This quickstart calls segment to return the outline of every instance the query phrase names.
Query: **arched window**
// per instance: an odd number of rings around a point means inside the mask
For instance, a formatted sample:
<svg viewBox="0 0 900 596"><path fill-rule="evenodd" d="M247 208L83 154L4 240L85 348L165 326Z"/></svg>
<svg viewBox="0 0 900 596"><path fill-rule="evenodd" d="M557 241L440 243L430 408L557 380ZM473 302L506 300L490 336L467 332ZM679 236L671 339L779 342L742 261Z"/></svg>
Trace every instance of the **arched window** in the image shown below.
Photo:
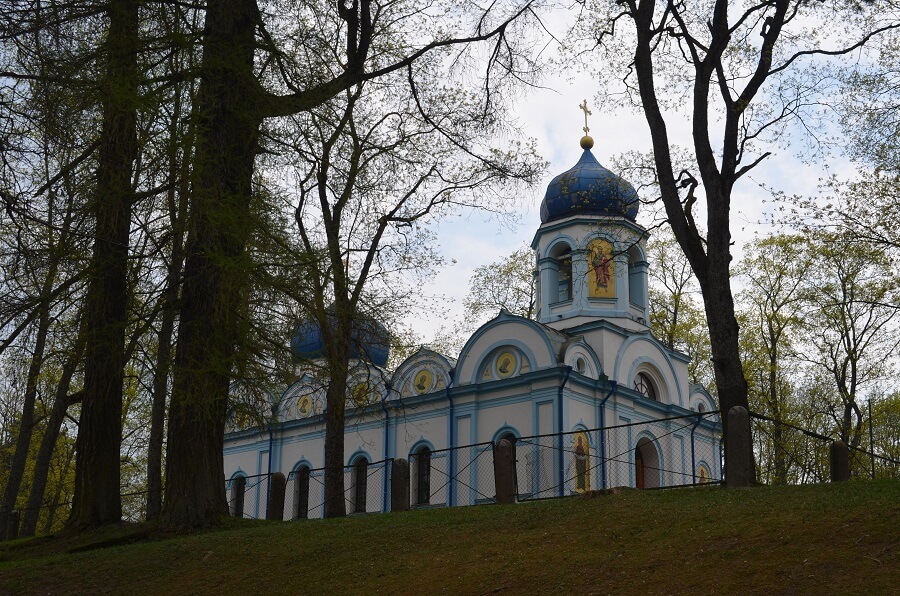
<svg viewBox="0 0 900 596"><path fill-rule="evenodd" d="M645 290L647 275L647 265L643 258L640 249L636 246L632 246L628 251L629 296L630 303L642 309L646 309L647 301Z"/></svg>
<svg viewBox="0 0 900 596"><path fill-rule="evenodd" d="M649 376L644 373L638 373L635 379L633 389L647 398L655 401L659 401L657 392Z"/></svg>
<svg viewBox="0 0 900 596"><path fill-rule="evenodd" d="M417 449L414 455L415 463L415 476L416 480L415 487L415 503L418 505L429 505L431 488L430 483L431 459L431 451L428 446L424 445Z"/></svg>
<svg viewBox="0 0 900 596"><path fill-rule="evenodd" d="M366 512L367 492L368 460L364 457L360 457L355 463L353 468L354 492L353 513L362 513Z"/></svg>
<svg viewBox="0 0 900 596"><path fill-rule="evenodd" d="M294 474L294 496L293 519L304 519L308 518L309 500L310 467L303 465Z"/></svg>
<svg viewBox="0 0 900 596"><path fill-rule="evenodd" d="M702 401L697 404L697 409L698 413L704 413L706 410L705 405Z"/></svg>
<svg viewBox="0 0 900 596"><path fill-rule="evenodd" d="M565 244L559 244L553 250L551 255L557 265L556 278L556 298L555 302L559 302L572 300L572 261L571 248Z"/></svg>
<svg viewBox="0 0 900 596"><path fill-rule="evenodd" d="M231 513L233 517L243 517L246 482L246 476L238 476L232 481L230 504L231 502Z"/></svg>

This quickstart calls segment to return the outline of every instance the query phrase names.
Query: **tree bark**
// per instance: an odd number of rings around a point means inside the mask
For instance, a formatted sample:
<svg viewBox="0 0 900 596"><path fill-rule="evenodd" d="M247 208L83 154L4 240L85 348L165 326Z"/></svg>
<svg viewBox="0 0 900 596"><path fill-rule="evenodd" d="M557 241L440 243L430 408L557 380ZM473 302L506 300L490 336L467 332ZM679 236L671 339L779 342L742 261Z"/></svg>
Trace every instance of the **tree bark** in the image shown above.
<svg viewBox="0 0 900 596"><path fill-rule="evenodd" d="M659 186L669 223L697 278L703 299L709 328L712 357L723 424L727 426L727 413L733 406L742 406L749 409L748 388L741 365L738 337L739 330L730 283L730 203L737 146L737 116L730 114L725 126L722 172L718 170L717 159L709 140L709 114L710 78L728 42L727 0L717 0L709 26L713 37L704 59L693 58L695 71L692 113L694 148L706 195L707 209L707 234L704 242L694 222L691 212L693 197L683 204L679 193L679 186L674 173L666 124L656 95L653 56L657 33L653 19L655 4L652 0L635 0L629 6L636 26L635 69L643 108L651 134Z"/></svg>
<svg viewBox="0 0 900 596"><path fill-rule="evenodd" d="M170 220L173 232L170 259L167 271L165 295L163 301L161 326L157 337L158 343L157 364L154 373L150 433L148 443L147 485L148 491L146 518L153 521L159 517L162 509L162 461L167 399L172 358L172 350L178 299L184 260L184 231L187 212L189 187L189 167L192 142L190 132L186 136L183 143L179 143L180 122L182 114L180 94L176 94L176 102L170 124L170 157L169 180L180 179L177 191L173 186L168 195ZM181 160L179 165L179 144L181 151Z"/></svg>
<svg viewBox="0 0 900 596"><path fill-rule="evenodd" d="M50 324L49 315L49 304L45 299L39 306L38 326L31 361L27 375L26 386L15 449L0 509L0 529L4 533L7 526L8 515L15 507L25 470L34 427L34 410L37 393L37 383L43 360L47 336ZM49 274L45 283L45 289L53 284ZM51 269L51 272L55 278L55 272Z"/></svg>
<svg viewBox="0 0 900 596"><path fill-rule="evenodd" d="M169 417L164 505L160 519L164 526L176 528L211 525L227 515L222 449L231 368L241 325L239 307L247 286L244 250L251 227L250 205L254 162L260 121L254 101L256 85L253 67L258 10L254 0L224 0L207 5L198 104L197 146L194 163L194 189L188 223L185 270Z"/></svg>
<svg viewBox="0 0 900 596"><path fill-rule="evenodd" d="M76 345L63 366L62 373L56 389L54 401L49 418L46 425L36 460L28 502L22 520L21 536L33 536L36 530L48 479L49 471L53 455L59 435L61 426L68 408L72 401L69 392L72 378L81 360L85 345L85 332L81 331L77 340Z"/></svg>
<svg viewBox="0 0 900 596"><path fill-rule="evenodd" d="M89 281L85 303L85 319L89 336L86 348L84 374L84 395L77 439L75 490L71 515L67 523L70 528L83 528L121 521L120 474L121 425L127 313L128 250L131 210L134 194L131 177L137 153L136 108L139 100L138 39L138 0L120 0L108 4L109 31L104 45L107 72L103 90L103 112L96 192L93 203L96 231L90 264Z"/></svg>

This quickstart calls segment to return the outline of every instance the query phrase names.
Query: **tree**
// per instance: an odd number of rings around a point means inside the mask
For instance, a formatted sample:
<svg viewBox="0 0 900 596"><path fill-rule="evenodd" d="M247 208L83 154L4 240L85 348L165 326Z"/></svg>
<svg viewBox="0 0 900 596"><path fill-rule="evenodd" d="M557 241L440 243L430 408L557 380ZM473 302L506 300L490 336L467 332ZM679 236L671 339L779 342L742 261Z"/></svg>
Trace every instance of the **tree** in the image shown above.
<svg viewBox="0 0 900 596"><path fill-rule="evenodd" d="M421 31L443 31L427 13L395 5L382 7L365 0L313 8L298 19L264 19L255 0L228 0L207 5L197 104L197 138L183 286L170 411L165 498L161 521L169 527L208 525L226 514L221 455L231 371L239 343L241 316L234 297L246 295L246 243L252 231L250 214L254 170L261 126L264 120L308 112L360 83L406 69L410 71L417 60L436 49L491 41L494 45L493 63L516 69L518 61L508 29L519 17L531 10L527 2L498 17L495 11L482 12L473 7L476 28L471 35L453 38L441 32L437 38L418 46L393 36L381 47L379 35L409 26ZM277 29L284 22L299 23L300 31L285 32ZM269 54L255 72L255 57L259 48ZM352 310L337 304L340 318L352 318ZM290 53L278 46L278 42L301 45ZM332 60L336 39L341 49L340 60ZM338 288L347 288L343 275L338 277ZM338 336L350 332L345 326L338 329ZM336 449L334 437L328 449ZM274 90L263 87L271 81Z"/></svg>
<svg viewBox="0 0 900 596"><path fill-rule="evenodd" d="M132 183L133 166L138 150L136 121L141 78L138 66L139 35L138 0L111 2L103 8L110 23L104 45L105 69L102 87L102 125L98 150L97 183L92 204L96 226L84 314L88 336L85 351L83 400L77 441L75 491L69 525L75 529L116 522L121 519L119 448L121 441L122 411L128 295L127 290L129 233L135 193Z"/></svg>
<svg viewBox="0 0 900 596"><path fill-rule="evenodd" d="M900 299L900 277L896 272L896 262L876 246L852 242L848 235L819 232L809 236L807 251L809 266L805 269L802 280L809 297L809 307L805 314L807 324L805 337L807 346L801 356L832 381L837 399L830 399L820 404L835 422L841 440L854 447L859 446L864 420L859 403L864 389L885 378L890 371L890 358L900 344L896 334L897 304Z"/></svg>
<svg viewBox="0 0 900 596"><path fill-rule="evenodd" d="M695 279L689 265L676 241L664 228L659 228L650 240L648 249L649 259L654 265L650 268L650 322L652 331L667 347L685 352L692 358L687 367L690 382L703 384L706 388L714 390L714 379L712 374L706 321L702 310L692 296L697 292Z"/></svg>
<svg viewBox="0 0 900 596"><path fill-rule="evenodd" d="M512 314L529 318L534 318L536 311L535 265L533 251L527 246L522 246L511 253L490 264L477 267L469 280L469 290L463 302L464 312L460 317L441 327L429 345L434 350L445 354L458 353L473 332L489 318L494 317L502 309Z"/></svg>
<svg viewBox="0 0 900 596"><path fill-rule="evenodd" d="M534 318L536 305L534 252L529 247L524 246L497 262L476 268L470 280L468 294L464 302L467 318L476 320L488 315L495 315L501 308L512 314L528 318Z"/></svg>
<svg viewBox="0 0 900 596"><path fill-rule="evenodd" d="M759 149L760 142L770 140L792 120L803 116L813 85L805 84L814 78L815 57L842 55L859 48L879 33L899 26L887 17L887 24L869 27L864 10L855 5L808 3L802 0L769 0L741 7L736 15L729 0L717 0L709 6L673 1L623 0L614 4L599 4L596 9L600 16L592 16L590 33L604 57L611 79L620 80L624 75L627 95L646 115L651 136L660 195L670 225L697 278L704 301L719 400L723 412L735 406L748 406L748 390L740 359L739 332L730 277L731 255L731 204L736 183L771 153ZM675 172L665 110L685 100L691 128L696 171ZM833 40L816 34L805 19L821 18L820 10L840 12L847 35L829 47ZM705 234L696 223L694 207L703 198L706 214ZM633 49L631 55L623 51L623 42ZM623 32L624 22L632 23L633 29ZM712 135L722 131L716 145ZM613 37L620 43L607 43Z"/></svg>
<svg viewBox="0 0 900 596"><path fill-rule="evenodd" d="M787 483L787 454L784 448L786 431L781 422L787 422L788 399L791 395L790 362L796 348L795 343L804 319L807 295L803 284L804 274L808 268L798 247L803 244L803 237L787 235L778 235L756 240L745 246L745 258L738 267L738 272L745 281L746 286L739 296L744 309L741 339L744 352L745 373L751 386L751 397L757 397L764 413L775 420L772 435L775 484Z"/></svg>
<svg viewBox="0 0 900 596"><path fill-rule="evenodd" d="M496 114L470 109L472 97L458 89L423 83L423 74L409 88L405 77L382 76L377 83L361 84L304 117L301 126L315 132L295 147L299 197L295 214L303 254L299 261L308 296L297 296L322 333L324 348L323 378L327 378L325 422L325 516L330 517L345 515L344 476L344 407L351 394L347 381L351 353L365 354L371 344L387 340L373 321L393 319L413 303L404 276L427 281L439 259L431 243L421 237L426 224L459 208L484 206L484 195L492 195L492 210L511 200L515 180L531 181L541 168L528 149L482 151L483 143L476 135L497 126Z"/></svg>

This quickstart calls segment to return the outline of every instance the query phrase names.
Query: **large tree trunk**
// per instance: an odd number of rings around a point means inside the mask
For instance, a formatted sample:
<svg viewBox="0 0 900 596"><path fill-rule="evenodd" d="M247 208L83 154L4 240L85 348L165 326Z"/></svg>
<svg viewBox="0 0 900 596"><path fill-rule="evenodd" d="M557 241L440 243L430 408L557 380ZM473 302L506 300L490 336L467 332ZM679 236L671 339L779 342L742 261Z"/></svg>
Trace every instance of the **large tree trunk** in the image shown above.
<svg viewBox="0 0 900 596"><path fill-rule="evenodd" d="M188 223L185 270L169 420L164 508L160 520L167 527L190 527L214 524L227 514L222 447L231 368L240 328L240 298L248 287L244 248L251 228L250 200L253 168L260 121L253 101L256 82L253 71L254 36L259 14L254 0L224 0L207 5L198 111L197 145L194 163L194 189Z"/></svg>
<svg viewBox="0 0 900 596"><path fill-rule="evenodd" d="M54 401L49 418L46 425L36 460L28 502L22 521L21 536L32 536L36 531L47 483L50 466L62 423L68 408L72 401L72 397L69 393L72 378L84 352L85 336L83 330L79 335L76 345L63 366L62 373L57 385Z"/></svg>
<svg viewBox="0 0 900 596"><path fill-rule="evenodd" d="M134 197L131 176L137 153L136 114L139 86L138 55L138 1L120 0L108 3L109 31L104 45L107 72L103 90L103 120L100 143L96 193L93 204L96 232L91 260L85 310L88 339L85 356L84 395L77 439L75 490L68 527L80 528L121 521L120 470L121 422L127 309L128 248L131 208Z"/></svg>
<svg viewBox="0 0 900 596"><path fill-rule="evenodd" d="M705 243L694 221L691 209L694 200L692 186L690 199L683 203L678 189L684 186L678 182L674 173L666 124L656 93L653 54L657 41L653 16L656 5L652 0L641 0L634 5L632 16L636 24L635 68L643 109L650 129L657 175L661 195L672 231L690 263L700 285L709 327L711 350L723 425L727 425L727 412L734 406L749 407L748 386L744 377L740 358L738 337L739 331L730 283L730 204L737 145L737 117L730 115L726 127L721 172L709 139L709 115L710 77L714 71L717 58L727 44L727 3L718 0L710 26L717 37L716 47L709 50L710 55L702 62L696 63L693 94L692 123L695 154L706 194L707 220Z"/></svg>
<svg viewBox="0 0 900 596"><path fill-rule="evenodd" d="M350 349L350 338L351 318L335 314L335 329L330 329L327 315L322 325L323 334L329 347L327 356L329 377L326 394L325 471L324 515L328 518L346 516L346 506L344 476L345 434L345 411L348 392L347 377L349 369L348 356ZM340 306L336 304L336 310L340 313ZM347 300L338 300L339 304Z"/></svg>

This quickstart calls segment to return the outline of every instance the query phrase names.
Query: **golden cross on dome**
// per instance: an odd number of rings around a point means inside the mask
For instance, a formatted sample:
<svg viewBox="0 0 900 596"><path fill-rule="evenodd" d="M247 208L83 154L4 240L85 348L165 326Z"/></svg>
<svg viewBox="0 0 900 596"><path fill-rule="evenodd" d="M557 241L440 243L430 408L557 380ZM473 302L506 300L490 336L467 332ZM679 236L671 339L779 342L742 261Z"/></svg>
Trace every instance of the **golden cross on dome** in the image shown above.
<svg viewBox="0 0 900 596"><path fill-rule="evenodd" d="M589 115L592 115L592 112L588 108L586 99L579 105L580 109L584 112L585 124L583 130L586 136L589 132L588 121L587 119Z"/></svg>

